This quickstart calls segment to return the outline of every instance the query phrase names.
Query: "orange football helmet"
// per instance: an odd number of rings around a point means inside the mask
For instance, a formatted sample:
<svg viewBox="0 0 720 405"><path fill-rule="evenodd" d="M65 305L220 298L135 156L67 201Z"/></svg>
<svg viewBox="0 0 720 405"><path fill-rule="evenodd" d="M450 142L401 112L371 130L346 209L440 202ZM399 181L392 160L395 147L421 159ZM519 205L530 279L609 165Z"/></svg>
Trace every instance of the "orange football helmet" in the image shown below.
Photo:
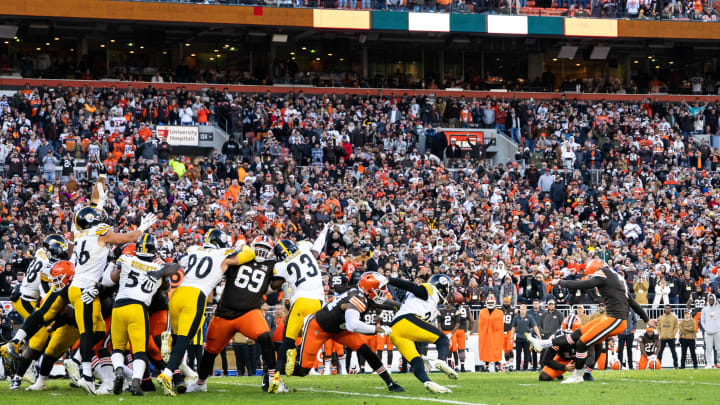
<svg viewBox="0 0 720 405"><path fill-rule="evenodd" d="M370 299L380 296L381 297L386 297L387 285L387 278L379 273L377 272L367 272L362 275L358 285L359 289Z"/></svg>
<svg viewBox="0 0 720 405"><path fill-rule="evenodd" d="M53 288L57 291L62 290L71 283L75 273L74 265L69 261L58 261L52 268L50 274L50 278Z"/></svg>

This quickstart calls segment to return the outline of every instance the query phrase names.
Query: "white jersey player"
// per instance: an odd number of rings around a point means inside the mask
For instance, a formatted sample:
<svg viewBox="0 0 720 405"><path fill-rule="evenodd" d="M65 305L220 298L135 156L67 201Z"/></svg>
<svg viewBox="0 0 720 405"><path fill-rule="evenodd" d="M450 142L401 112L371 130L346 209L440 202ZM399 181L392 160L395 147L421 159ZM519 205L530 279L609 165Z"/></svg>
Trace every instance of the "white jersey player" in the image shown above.
<svg viewBox="0 0 720 405"><path fill-rule="evenodd" d="M74 237L74 247L72 261L75 267L75 275L68 291L68 298L75 312L75 318L80 334L79 350L82 358L82 372L83 378L77 383L91 394L95 393L92 375L91 361L93 354L92 348L96 342L103 338L107 327L102 316L100 302L98 298L99 290L98 286L106 266L106 260L109 249L108 244L123 244L135 241L158 220L154 214L149 214L143 217L140 225L136 230L126 233L116 233L110 230L110 226L101 222L104 202L104 191L101 191L100 202L96 208L90 207L85 207L79 210L74 217L73 224L75 228ZM102 190L102 185L98 184L98 189Z"/></svg>
<svg viewBox="0 0 720 405"><path fill-rule="evenodd" d="M176 263L165 264L161 259L155 260L156 248L156 241L154 236L150 234L144 234L136 244L136 256L125 254L119 257L116 262L116 267L109 276L110 282L119 284L112 312L111 333L113 348L112 362L115 373L113 392L117 395L122 392L125 378L123 370L124 360L123 352L131 346L133 355L132 381L130 389L133 395L144 395L141 386L141 381L147 365L148 359L146 352L146 345L148 338L148 308L154 295L161 286L165 276L173 275L181 267ZM102 283L107 284L105 278Z"/></svg>
<svg viewBox="0 0 720 405"><path fill-rule="evenodd" d="M23 280L17 292L12 298L14 308L23 318L27 318L34 310L39 300L45 296L50 289L50 270L53 264L60 260L67 260L67 241L60 235L54 234L45 238L43 242L43 247L36 251L34 259L28 266Z"/></svg>
<svg viewBox="0 0 720 405"><path fill-rule="evenodd" d="M292 292L291 299L291 306L287 321L283 341L278 354L277 368L281 371L285 371L288 375L292 374L296 357L295 342L301 331L305 317L319 311L324 304L325 295L321 271L316 259L323 250L329 225L325 225L314 244L307 241L301 241L297 245L288 239L279 240L275 245L274 250L277 261L273 270L275 278L272 283L272 289L278 289L286 281Z"/></svg>
<svg viewBox="0 0 720 405"><path fill-rule="evenodd" d="M174 396L173 384L179 393L184 393L187 389L186 383L179 374L173 373L180 368L184 354L190 342L203 322L207 298L219 283L228 267L248 263L256 257L254 251L250 246L245 246L238 252L228 248L228 238L226 234L218 229L212 228L206 232L203 246L193 246L188 249L180 264L184 269L184 277L180 285L173 293L169 302L169 313L174 343L167 366L158 377L160 383L166 395Z"/></svg>

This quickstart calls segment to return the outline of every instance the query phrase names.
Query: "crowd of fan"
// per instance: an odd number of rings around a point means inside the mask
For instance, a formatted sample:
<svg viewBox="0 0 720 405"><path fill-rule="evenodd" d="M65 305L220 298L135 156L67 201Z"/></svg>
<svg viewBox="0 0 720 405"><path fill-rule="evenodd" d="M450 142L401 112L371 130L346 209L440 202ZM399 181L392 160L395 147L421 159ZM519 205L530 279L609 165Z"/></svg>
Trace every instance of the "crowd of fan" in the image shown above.
<svg viewBox="0 0 720 405"><path fill-rule="evenodd" d="M105 206L115 227L127 230L150 210L160 217L155 231L167 255L178 257L210 227L222 227L235 241L264 232L275 238L313 239L323 223L334 223L321 262L327 277L350 270L374 270L420 280L435 272L450 274L470 305L480 305L489 294L512 297L513 303L554 300L559 304L598 303L597 296L550 286L551 278L580 278L587 258L599 256L625 277L638 302L654 304L679 303L700 310L708 293L718 293L720 178L720 152L705 141L695 142L693 133L718 134L718 106L699 102L687 104L531 100L317 95L302 94L232 94L223 89L197 93L179 88L170 92L156 89L70 88L21 88L13 97L0 96L0 157L3 163L0 190L0 296L9 296L45 234L68 234L73 212L88 203L90 185L106 169L110 200ZM233 138L208 156L181 156L150 128L156 124L211 124L221 121ZM464 152L438 128L449 126L501 128L520 142L520 160L494 165L479 144Z"/></svg>
<svg viewBox="0 0 720 405"><path fill-rule="evenodd" d="M623 17L653 19L696 19L708 21L717 19L717 13L713 12L710 2L689 0L681 1L611 0L461 0L197 0L175 0L179 2L201 2L205 4L224 4L311 7L351 9L369 9L426 12L485 13L516 14L522 9L532 8L528 12L532 13L533 9L565 9L574 11L583 10L579 14L574 12L573 15L598 17L619 18Z"/></svg>

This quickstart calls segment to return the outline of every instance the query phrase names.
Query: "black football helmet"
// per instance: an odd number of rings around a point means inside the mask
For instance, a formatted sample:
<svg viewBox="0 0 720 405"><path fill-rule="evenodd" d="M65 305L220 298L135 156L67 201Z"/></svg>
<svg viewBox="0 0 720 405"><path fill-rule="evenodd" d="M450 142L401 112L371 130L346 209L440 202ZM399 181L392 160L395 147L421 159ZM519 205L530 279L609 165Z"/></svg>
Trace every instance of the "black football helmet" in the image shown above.
<svg viewBox="0 0 720 405"><path fill-rule="evenodd" d="M43 248L48 252L48 257L54 262L68 259L68 254L67 252L68 244L64 237L58 234L54 234L46 237L43 241Z"/></svg>
<svg viewBox="0 0 720 405"><path fill-rule="evenodd" d="M442 274L435 274L428 279L428 283L434 286L437 290L439 294L441 299L441 303L445 304L450 302L452 302L451 295L453 292L452 285L452 281L450 277L446 275Z"/></svg>
<svg viewBox="0 0 720 405"><path fill-rule="evenodd" d="M213 246L217 248L225 248L228 246L227 241L228 238L224 232L216 228L212 228L206 232L204 241L204 245L208 245Z"/></svg>
<svg viewBox="0 0 720 405"><path fill-rule="evenodd" d="M275 256L279 260L284 260L291 256L299 250L295 243L287 239L282 239L277 242L274 247Z"/></svg>
<svg viewBox="0 0 720 405"><path fill-rule="evenodd" d="M102 222L101 221L102 215L94 208L88 206L81 209L75 214L74 221L75 226L79 230L86 230Z"/></svg>
<svg viewBox="0 0 720 405"><path fill-rule="evenodd" d="M135 253L138 258L145 261L154 261L157 250L156 244L156 240L155 235L148 233L142 235L136 243L136 251Z"/></svg>

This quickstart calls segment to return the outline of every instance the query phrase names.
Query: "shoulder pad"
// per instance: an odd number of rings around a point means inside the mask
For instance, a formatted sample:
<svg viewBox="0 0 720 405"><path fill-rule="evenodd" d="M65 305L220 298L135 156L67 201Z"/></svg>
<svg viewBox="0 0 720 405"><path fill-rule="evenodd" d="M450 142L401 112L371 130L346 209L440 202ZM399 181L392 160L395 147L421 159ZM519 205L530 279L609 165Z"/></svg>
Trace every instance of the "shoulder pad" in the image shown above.
<svg viewBox="0 0 720 405"><path fill-rule="evenodd" d="M101 236L105 234L110 230L110 226L106 224L100 224L95 227L95 235L97 236Z"/></svg>
<svg viewBox="0 0 720 405"><path fill-rule="evenodd" d="M422 286L425 287L428 292L428 295L429 297L433 295L435 290L434 286L428 283L423 283Z"/></svg>

